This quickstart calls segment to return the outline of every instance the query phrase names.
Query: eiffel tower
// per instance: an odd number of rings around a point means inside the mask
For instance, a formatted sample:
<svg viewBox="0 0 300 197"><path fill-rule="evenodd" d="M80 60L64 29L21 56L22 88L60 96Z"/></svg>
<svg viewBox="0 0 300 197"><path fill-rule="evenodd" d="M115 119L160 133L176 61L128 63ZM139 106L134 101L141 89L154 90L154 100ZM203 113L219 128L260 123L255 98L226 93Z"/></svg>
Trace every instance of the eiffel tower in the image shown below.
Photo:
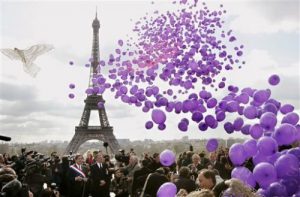
<svg viewBox="0 0 300 197"><path fill-rule="evenodd" d="M70 142L67 147L65 153L69 153L70 151L75 152L79 149L80 145L89 140L96 139L105 142L107 142L109 147L113 153L117 153L120 147L118 142L116 138L113 133L113 127L109 123L105 109L104 105L105 101L101 95L93 94L92 95L88 95L86 99L84 100L85 104L84 110L80 121L79 126L75 126L75 134ZM93 35L92 58L90 71L89 88L91 88L94 86L92 82L93 75L97 74L97 68L99 64L100 57L99 56L99 33L100 23L97 17L97 11L96 13L96 17L93 21L92 25L93 29ZM91 111L92 110L98 111L100 123L100 126L89 126L89 122ZM103 105L100 109L97 104L101 101Z"/></svg>

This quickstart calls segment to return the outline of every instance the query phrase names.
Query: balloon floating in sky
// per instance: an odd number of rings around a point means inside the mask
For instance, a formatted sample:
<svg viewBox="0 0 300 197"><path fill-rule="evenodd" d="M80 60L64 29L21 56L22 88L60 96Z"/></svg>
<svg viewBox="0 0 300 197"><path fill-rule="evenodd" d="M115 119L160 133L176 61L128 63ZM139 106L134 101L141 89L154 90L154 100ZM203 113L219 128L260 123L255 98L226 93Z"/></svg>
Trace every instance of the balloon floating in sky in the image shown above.
<svg viewBox="0 0 300 197"><path fill-rule="evenodd" d="M206 146L206 150L209 152L213 152L217 150L218 146L218 140L216 139L209 139L207 142Z"/></svg>

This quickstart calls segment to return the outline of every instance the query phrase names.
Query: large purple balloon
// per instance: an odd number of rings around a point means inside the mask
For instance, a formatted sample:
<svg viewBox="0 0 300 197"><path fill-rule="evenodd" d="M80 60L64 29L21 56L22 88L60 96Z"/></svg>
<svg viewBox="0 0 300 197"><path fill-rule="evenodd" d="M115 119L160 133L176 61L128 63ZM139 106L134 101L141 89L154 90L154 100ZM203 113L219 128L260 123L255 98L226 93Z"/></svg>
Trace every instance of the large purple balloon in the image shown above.
<svg viewBox="0 0 300 197"><path fill-rule="evenodd" d="M267 136L260 138L257 143L257 147L259 152L264 155L267 156L269 156L276 153L278 150L278 145L276 141L276 139L275 141L272 137L268 137Z"/></svg>
<svg viewBox="0 0 300 197"><path fill-rule="evenodd" d="M252 137L252 138L257 139L259 139L263 134L263 129L260 124L255 124L251 126L249 130L250 134Z"/></svg>
<svg viewBox="0 0 300 197"><path fill-rule="evenodd" d="M267 189L270 184L277 181L277 174L275 169L274 166L266 162L262 162L258 164L257 164L254 169L253 171L254 179L257 181L261 188L266 189Z"/></svg>
<svg viewBox="0 0 300 197"><path fill-rule="evenodd" d="M258 113L257 108L254 106L248 106L245 108L244 109L243 113L246 118L251 119L255 119L257 117Z"/></svg>
<svg viewBox="0 0 300 197"><path fill-rule="evenodd" d="M236 166L242 165L245 161L246 160L246 156L247 156L245 151L243 145L238 143L233 144L230 148L229 153L229 157L233 164Z"/></svg>
<svg viewBox="0 0 300 197"><path fill-rule="evenodd" d="M277 160L274 165L277 172L278 179L279 178L283 178L288 177L293 175L299 171L299 160L294 155L290 154L287 154L280 156Z"/></svg>
<svg viewBox="0 0 300 197"><path fill-rule="evenodd" d="M236 178L240 180L246 184L247 184L253 188L254 188L256 184L256 180L255 182L254 177L251 171L245 167L236 167L232 170L231 175L231 177L234 178Z"/></svg>
<svg viewBox="0 0 300 197"><path fill-rule="evenodd" d="M162 124L166 121L166 117L165 113L161 110L157 109L154 109L152 112L152 120L157 124Z"/></svg>
<svg viewBox="0 0 300 197"><path fill-rule="evenodd" d="M278 145L288 145L294 142L295 138L295 135L297 131L295 127L294 126L290 124L285 123L283 124L275 130L274 135L274 139L277 141Z"/></svg>
<svg viewBox="0 0 300 197"><path fill-rule="evenodd" d="M287 194L286 187L282 184L278 182L275 182L271 184L270 185L268 189L269 195L272 196L287 196Z"/></svg>
<svg viewBox="0 0 300 197"><path fill-rule="evenodd" d="M213 138L214 139L210 139L207 141L206 148L208 152L213 152L217 150L218 146L218 140Z"/></svg>
<svg viewBox="0 0 300 197"><path fill-rule="evenodd" d="M254 93L253 97L254 101L258 103L262 103L266 102L269 98L270 97L270 93L269 91L271 90L258 90Z"/></svg>
<svg viewBox="0 0 300 197"><path fill-rule="evenodd" d="M296 125L297 124L299 120L299 116L298 114L293 112L290 112L286 114L283 118L281 123L288 123L292 125Z"/></svg>
<svg viewBox="0 0 300 197"><path fill-rule="evenodd" d="M234 129L236 131L240 131L244 123L243 119L239 117L235 119L233 123Z"/></svg>
<svg viewBox="0 0 300 197"><path fill-rule="evenodd" d="M162 184L158 190L157 193L157 197L175 197L177 192L177 188L175 184L170 182L169 182Z"/></svg>
<svg viewBox="0 0 300 197"><path fill-rule="evenodd" d="M266 103L263 107L263 112L265 113L266 112L270 112L275 114L276 115L278 110L276 106L272 103Z"/></svg>
<svg viewBox="0 0 300 197"><path fill-rule="evenodd" d="M255 156L257 153L257 144L256 140L252 139L250 139L248 140L243 143L244 149L247 155L247 159L248 158Z"/></svg>
<svg viewBox="0 0 300 197"><path fill-rule="evenodd" d="M171 166L175 161L176 157L174 153L170 150L167 149L165 150L164 151L160 153L160 163L164 166Z"/></svg>
<svg viewBox="0 0 300 197"><path fill-rule="evenodd" d="M282 105L280 109L280 111L282 114L286 114L290 112L293 112L294 108L294 106L290 104L284 104L286 105Z"/></svg>
<svg viewBox="0 0 300 197"><path fill-rule="evenodd" d="M275 127L277 123L277 119L275 114L271 112L267 112L263 114L260 118L260 124L265 130L269 131L275 128Z"/></svg>

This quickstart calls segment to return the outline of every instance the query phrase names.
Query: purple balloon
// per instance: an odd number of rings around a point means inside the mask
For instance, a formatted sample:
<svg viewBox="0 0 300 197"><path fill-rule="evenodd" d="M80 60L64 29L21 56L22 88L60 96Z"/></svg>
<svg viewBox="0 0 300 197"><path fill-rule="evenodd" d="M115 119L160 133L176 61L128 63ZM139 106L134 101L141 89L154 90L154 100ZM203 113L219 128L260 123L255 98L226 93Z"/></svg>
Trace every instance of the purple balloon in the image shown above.
<svg viewBox="0 0 300 197"><path fill-rule="evenodd" d="M282 184L278 182L275 182L271 184L270 185L268 189L268 192L270 196L287 196L287 194L286 187Z"/></svg>
<svg viewBox="0 0 300 197"><path fill-rule="evenodd" d="M99 109L103 109L104 107L104 102L100 101L100 103L99 101L97 105Z"/></svg>
<svg viewBox="0 0 300 197"><path fill-rule="evenodd" d="M230 148L229 153L229 157L233 164L236 166L242 165L245 162L246 158L246 153L244 148L242 144L237 143L233 144Z"/></svg>
<svg viewBox="0 0 300 197"><path fill-rule="evenodd" d="M249 135L250 131L250 129L251 125L247 124L245 125L241 128L241 132L245 135Z"/></svg>
<svg viewBox="0 0 300 197"><path fill-rule="evenodd" d="M213 152L217 150L218 146L218 140L213 138L214 139L209 139L207 142L206 146L206 150L209 152Z"/></svg>
<svg viewBox="0 0 300 197"><path fill-rule="evenodd" d="M268 80L269 84L274 86L279 84L280 80L280 77L278 75L274 74L275 75L271 75Z"/></svg>
<svg viewBox="0 0 300 197"><path fill-rule="evenodd" d="M175 197L177 192L177 188L175 184L170 182L169 182L162 184L158 190L157 193L157 197Z"/></svg>
<svg viewBox="0 0 300 197"><path fill-rule="evenodd" d="M217 104L217 99L213 98L209 98L207 101L207 107L210 108L214 108Z"/></svg>
<svg viewBox="0 0 300 197"><path fill-rule="evenodd" d="M288 154L291 154L297 157L297 158L300 162L300 147L296 147L298 148L294 148L287 151Z"/></svg>
<svg viewBox="0 0 300 197"><path fill-rule="evenodd" d="M254 177L251 171L245 167L236 167L232 170L231 174L231 178L236 178L240 180L245 184L246 184L251 187L254 188L256 184L256 180L255 182Z"/></svg>
<svg viewBox="0 0 300 197"><path fill-rule="evenodd" d="M293 175L299 172L299 161L296 156L295 156L291 154L287 154L280 156L277 160L274 165L277 172L278 179L279 178L285 178Z"/></svg>
<svg viewBox="0 0 300 197"><path fill-rule="evenodd" d="M257 144L256 140L252 139L250 139L248 140L243 143L244 149L246 153L247 157L248 158L252 157L256 155L258 150L257 148Z"/></svg>
<svg viewBox="0 0 300 197"><path fill-rule="evenodd" d="M299 116L298 114L293 112L290 112L286 114L283 118L281 122L282 123L288 123L292 125L296 125L297 124L299 120Z"/></svg>
<svg viewBox="0 0 300 197"><path fill-rule="evenodd" d="M232 123L228 122L227 121L224 125L224 128L225 130L228 134L233 133L234 129L234 127Z"/></svg>
<svg viewBox="0 0 300 197"><path fill-rule="evenodd" d="M75 87L75 84L71 83L70 85L69 83L69 88L72 89L76 88Z"/></svg>
<svg viewBox="0 0 300 197"><path fill-rule="evenodd" d="M225 120L226 116L224 111L219 111L218 113L217 111L216 118L216 120L219 122L223 122L221 121Z"/></svg>
<svg viewBox="0 0 300 197"><path fill-rule="evenodd" d="M200 111L196 111L194 112L193 112L192 116L192 120L198 123L203 119L203 116L201 112Z"/></svg>
<svg viewBox="0 0 300 197"><path fill-rule="evenodd" d="M255 124L251 126L249 130L250 134L252 137L252 138L257 139L259 139L263 134L263 128L259 125L261 124Z"/></svg>
<svg viewBox="0 0 300 197"><path fill-rule="evenodd" d="M170 150L167 149L165 150L164 151L160 153L160 163L164 166L171 166L175 161L176 157L174 153Z"/></svg>
<svg viewBox="0 0 300 197"><path fill-rule="evenodd" d="M278 111L277 107L272 103L266 103L263 107L263 113L267 112L271 112L275 114L276 115L277 115L277 111Z"/></svg>
<svg viewBox="0 0 300 197"><path fill-rule="evenodd" d="M250 119L254 119L256 118L258 114L257 109L255 106L248 106L244 109L243 113L246 118Z"/></svg>
<svg viewBox="0 0 300 197"><path fill-rule="evenodd" d="M230 101L228 103L227 102L226 111L230 112L234 112L238 111L239 106L238 102L234 101Z"/></svg>
<svg viewBox="0 0 300 197"><path fill-rule="evenodd" d="M162 124L159 124L158 127L159 130L163 130L167 127L166 126L163 122Z"/></svg>
<svg viewBox="0 0 300 197"><path fill-rule="evenodd" d="M71 99L72 99L76 96L72 93L71 93L67 96Z"/></svg>
<svg viewBox="0 0 300 197"><path fill-rule="evenodd" d="M254 178L260 186L261 188L266 189L268 188L270 184L277 181L277 174L275 169L274 166L266 162L262 162L262 163L257 164L254 168L253 172Z"/></svg>
<svg viewBox="0 0 300 197"><path fill-rule="evenodd" d="M188 124L184 121L180 121L178 125L179 130L185 132L188 130Z"/></svg>
<svg viewBox="0 0 300 197"><path fill-rule="evenodd" d="M266 102L269 98L270 96L270 92L267 90L258 90L254 93L253 97L254 101L258 103L262 103Z"/></svg>
<svg viewBox="0 0 300 197"><path fill-rule="evenodd" d="M266 156L269 156L275 154L278 150L278 145L276 141L272 137L268 137L264 136L265 137L262 137L258 140L257 145L258 151L262 154Z"/></svg>
<svg viewBox="0 0 300 197"><path fill-rule="evenodd" d="M166 121L166 117L165 113L161 110L157 109L154 109L152 112L152 117L151 115L153 122L155 122L157 124L162 124Z"/></svg>
<svg viewBox="0 0 300 197"><path fill-rule="evenodd" d="M244 123L243 119L239 117L235 119L233 123L234 129L236 131L240 131Z"/></svg>
<svg viewBox="0 0 300 197"><path fill-rule="evenodd" d="M282 106L281 105L280 111L282 114L286 114L290 112L293 112L294 110L294 106L290 104L286 104Z"/></svg>
<svg viewBox="0 0 300 197"><path fill-rule="evenodd" d="M216 120L215 119L212 115L208 115L205 117L205 121L206 125L210 127L211 129L215 124Z"/></svg>
<svg viewBox="0 0 300 197"><path fill-rule="evenodd" d="M199 130L201 131L205 131L209 128L208 127L206 124L207 123L201 122L200 122L198 126Z"/></svg>
<svg viewBox="0 0 300 197"><path fill-rule="evenodd" d="M277 141L278 145L288 145L294 142L295 138L295 135L297 131L295 127L294 126L290 124L284 123L277 128L274 133L274 139Z"/></svg>
<svg viewBox="0 0 300 197"><path fill-rule="evenodd" d="M151 121L147 121L145 125L146 129L151 129L153 126L153 122Z"/></svg>
<svg viewBox="0 0 300 197"><path fill-rule="evenodd" d="M269 131L274 129L277 123L277 119L275 114L270 112L267 112L263 114L262 115L260 118L260 124L265 130Z"/></svg>
<svg viewBox="0 0 300 197"><path fill-rule="evenodd" d="M249 95L246 93L241 93L240 95L236 97L236 100L241 103L246 104L249 102Z"/></svg>

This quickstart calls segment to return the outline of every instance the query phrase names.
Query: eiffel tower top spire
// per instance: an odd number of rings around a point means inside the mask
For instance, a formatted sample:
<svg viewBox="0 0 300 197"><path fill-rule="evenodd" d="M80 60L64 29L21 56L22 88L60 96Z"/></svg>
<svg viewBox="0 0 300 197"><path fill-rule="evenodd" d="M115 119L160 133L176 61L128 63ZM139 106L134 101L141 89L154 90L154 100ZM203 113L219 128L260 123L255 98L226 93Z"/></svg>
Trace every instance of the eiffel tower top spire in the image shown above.
<svg viewBox="0 0 300 197"><path fill-rule="evenodd" d="M95 18L92 23L93 33L93 39L92 50L91 65L90 72L89 83L89 87L93 87L92 79L94 75L98 73L97 68L99 64L100 59L99 44L99 33L100 23L97 17L97 7L96 10L96 14Z"/></svg>

